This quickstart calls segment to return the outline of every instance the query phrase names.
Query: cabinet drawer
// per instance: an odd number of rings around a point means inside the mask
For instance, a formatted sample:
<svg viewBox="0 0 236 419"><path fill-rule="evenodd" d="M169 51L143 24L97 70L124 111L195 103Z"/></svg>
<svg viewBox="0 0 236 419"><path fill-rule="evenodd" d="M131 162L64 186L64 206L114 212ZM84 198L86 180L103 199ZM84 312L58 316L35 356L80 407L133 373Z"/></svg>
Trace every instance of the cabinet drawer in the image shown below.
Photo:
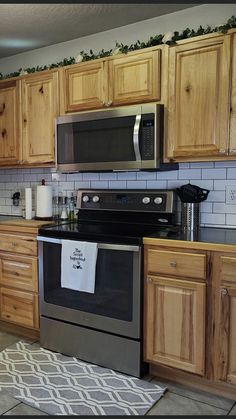
<svg viewBox="0 0 236 419"><path fill-rule="evenodd" d="M1 308L0 315L1 319L10 322L26 327L37 328L39 327L38 310L38 298L37 294L8 289L1 286L0 291L0 296Z"/></svg>
<svg viewBox="0 0 236 419"><path fill-rule="evenodd" d="M12 254L8 254L0 253L0 285L12 287L28 291L37 292L38 290L37 263L37 258L20 256Z"/></svg>
<svg viewBox="0 0 236 419"><path fill-rule="evenodd" d="M37 242L36 238L28 236L18 235L4 234L6 233L0 233L0 251L6 251L20 253L28 255L35 256L37 255Z"/></svg>
<svg viewBox="0 0 236 419"><path fill-rule="evenodd" d="M230 257L221 257L221 269L222 273L221 280L224 282L229 282L235 284L236 284L236 258Z"/></svg>
<svg viewBox="0 0 236 419"><path fill-rule="evenodd" d="M174 275L178 276L202 279L206 279L206 255L204 254L182 253L184 252L165 251L152 249L148 249L148 272L169 275Z"/></svg>

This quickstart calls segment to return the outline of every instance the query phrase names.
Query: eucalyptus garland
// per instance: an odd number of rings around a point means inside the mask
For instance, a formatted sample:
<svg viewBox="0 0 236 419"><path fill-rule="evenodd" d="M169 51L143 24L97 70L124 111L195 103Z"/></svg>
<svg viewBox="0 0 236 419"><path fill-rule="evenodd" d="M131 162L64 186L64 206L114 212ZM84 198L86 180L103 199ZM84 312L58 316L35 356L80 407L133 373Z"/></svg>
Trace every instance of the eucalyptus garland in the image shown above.
<svg viewBox="0 0 236 419"><path fill-rule="evenodd" d="M91 48L89 52L81 51L77 57L64 58L63 60L49 65L39 66L28 68L21 68L17 71L4 75L0 72L0 80L19 76L60 67L71 65L79 62L92 60L107 57L121 53L126 54L129 52L154 46L163 44L174 45L177 41L202 35L217 32L225 33L229 30L236 27L236 18L234 15L229 18L225 24L218 25L213 28L208 25L205 29L200 25L197 30L187 28L180 32L177 31L151 36L147 42L137 40L134 44L128 45L116 42L115 49L106 50L102 49L96 55Z"/></svg>

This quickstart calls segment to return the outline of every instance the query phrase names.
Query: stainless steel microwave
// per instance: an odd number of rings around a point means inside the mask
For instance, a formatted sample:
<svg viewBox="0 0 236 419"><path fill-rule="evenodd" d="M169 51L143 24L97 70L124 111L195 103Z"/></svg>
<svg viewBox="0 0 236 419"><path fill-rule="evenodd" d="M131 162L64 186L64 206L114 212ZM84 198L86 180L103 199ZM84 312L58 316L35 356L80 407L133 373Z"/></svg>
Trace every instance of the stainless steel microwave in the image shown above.
<svg viewBox="0 0 236 419"><path fill-rule="evenodd" d="M170 164L163 164L162 160L163 138L163 122L164 106L160 104L145 104L140 105L97 111L84 112L76 115L68 115L56 118L56 141L57 169L64 172L85 171L112 171L145 170L170 170L174 166Z"/></svg>

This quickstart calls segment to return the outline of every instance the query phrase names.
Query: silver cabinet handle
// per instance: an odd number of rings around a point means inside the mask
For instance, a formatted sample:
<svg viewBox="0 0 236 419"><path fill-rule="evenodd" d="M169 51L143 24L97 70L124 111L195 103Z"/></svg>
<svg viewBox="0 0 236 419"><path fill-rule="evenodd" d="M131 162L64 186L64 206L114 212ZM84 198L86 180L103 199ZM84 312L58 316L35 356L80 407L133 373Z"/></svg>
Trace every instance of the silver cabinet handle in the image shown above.
<svg viewBox="0 0 236 419"><path fill-rule="evenodd" d="M112 100L111 100L107 102L106 105L107 106L111 106L112 102Z"/></svg>
<svg viewBox="0 0 236 419"><path fill-rule="evenodd" d="M226 154L226 149L220 149L219 152L219 154Z"/></svg>
<svg viewBox="0 0 236 419"><path fill-rule="evenodd" d="M177 266L177 262L175 261L170 261L170 266L175 268Z"/></svg>
<svg viewBox="0 0 236 419"><path fill-rule="evenodd" d="M230 149L229 152L230 155L232 155L236 154L236 149Z"/></svg>
<svg viewBox="0 0 236 419"><path fill-rule="evenodd" d="M221 288L221 294L224 295L228 295L228 290L225 288Z"/></svg>
<svg viewBox="0 0 236 419"><path fill-rule="evenodd" d="M147 281L148 283L152 283L153 281L154 280L150 277L147 277Z"/></svg>
<svg viewBox="0 0 236 419"><path fill-rule="evenodd" d="M136 118L134 126L133 135L133 143L135 155L136 161L141 161L141 156L139 146L139 131L141 119L141 115L136 115Z"/></svg>

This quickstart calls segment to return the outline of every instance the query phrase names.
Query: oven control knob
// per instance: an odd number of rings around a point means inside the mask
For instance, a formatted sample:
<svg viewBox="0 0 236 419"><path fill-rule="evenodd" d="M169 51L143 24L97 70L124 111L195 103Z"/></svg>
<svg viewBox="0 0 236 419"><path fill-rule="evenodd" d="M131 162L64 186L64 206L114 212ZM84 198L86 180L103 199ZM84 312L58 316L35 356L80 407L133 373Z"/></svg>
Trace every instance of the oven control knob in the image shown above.
<svg viewBox="0 0 236 419"><path fill-rule="evenodd" d="M157 197L154 199L154 203L156 204L160 204L164 201L163 200L161 197Z"/></svg>
<svg viewBox="0 0 236 419"><path fill-rule="evenodd" d="M82 201L85 203L89 202L89 197L90 196L86 195L84 197L83 195Z"/></svg>
<svg viewBox="0 0 236 419"><path fill-rule="evenodd" d="M97 195L93 196L92 201L93 199L94 204L95 203L99 202L99 196L95 196Z"/></svg>
<svg viewBox="0 0 236 419"><path fill-rule="evenodd" d="M142 203L145 204L149 204L150 202L150 198L149 197L145 197L142 199Z"/></svg>

